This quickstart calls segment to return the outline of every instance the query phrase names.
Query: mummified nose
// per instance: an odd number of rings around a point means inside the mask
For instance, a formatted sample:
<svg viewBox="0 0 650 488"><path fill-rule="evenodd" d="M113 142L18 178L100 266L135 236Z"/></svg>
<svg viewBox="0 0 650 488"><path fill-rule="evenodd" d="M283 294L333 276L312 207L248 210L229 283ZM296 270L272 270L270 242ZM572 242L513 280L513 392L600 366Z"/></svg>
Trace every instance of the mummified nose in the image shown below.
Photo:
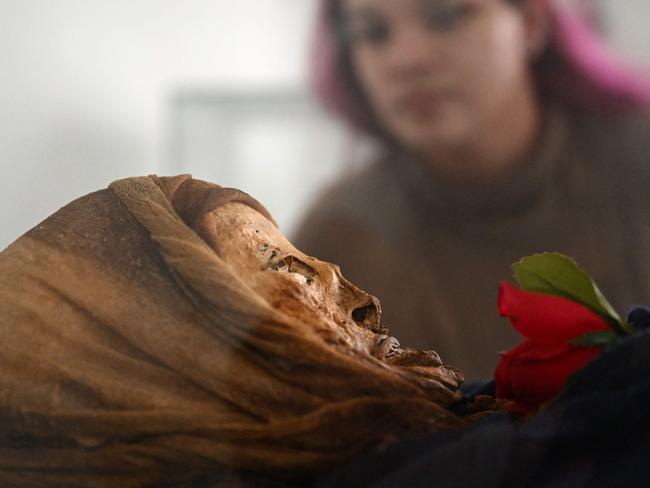
<svg viewBox="0 0 650 488"><path fill-rule="evenodd" d="M338 295L337 300L338 304L344 313L356 323L361 326L372 329L376 326L380 324L381 316L381 308L378 299L362 290L351 283L339 274L338 287Z"/></svg>
<svg viewBox="0 0 650 488"><path fill-rule="evenodd" d="M358 325L367 326L379 324L381 319L381 309L378 300L374 297L368 295L368 303L354 309L351 313L352 318Z"/></svg>

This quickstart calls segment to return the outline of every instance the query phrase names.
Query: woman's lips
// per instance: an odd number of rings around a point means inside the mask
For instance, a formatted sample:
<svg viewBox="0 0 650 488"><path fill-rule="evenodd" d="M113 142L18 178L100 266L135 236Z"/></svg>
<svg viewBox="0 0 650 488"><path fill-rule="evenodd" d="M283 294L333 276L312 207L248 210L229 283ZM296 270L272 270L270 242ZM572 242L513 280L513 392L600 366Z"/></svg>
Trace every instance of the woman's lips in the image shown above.
<svg viewBox="0 0 650 488"><path fill-rule="evenodd" d="M400 113L416 117L430 116L438 110L441 98L440 94L431 90L420 90L416 91L410 92L398 98L395 104L396 110Z"/></svg>

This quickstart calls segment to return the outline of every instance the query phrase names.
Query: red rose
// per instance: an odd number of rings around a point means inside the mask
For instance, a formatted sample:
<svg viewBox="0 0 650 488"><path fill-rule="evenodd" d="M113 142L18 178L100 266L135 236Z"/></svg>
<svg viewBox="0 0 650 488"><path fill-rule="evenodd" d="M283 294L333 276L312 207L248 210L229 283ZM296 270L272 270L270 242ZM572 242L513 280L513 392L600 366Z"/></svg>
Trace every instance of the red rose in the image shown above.
<svg viewBox="0 0 650 488"><path fill-rule="evenodd" d="M526 338L523 342L511 350L501 354L501 359L495 370L496 396L514 402L510 404L512 410L522 412L529 411L556 396L564 386L570 375L590 362L600 351L601 347L583 347L570 344L573 339L588 333L611 330L609 325L598 315L587 307L567 299L541 293L523 291L503 281L500 288L498 306L501 315L508 318L515 329Z"/></svg>

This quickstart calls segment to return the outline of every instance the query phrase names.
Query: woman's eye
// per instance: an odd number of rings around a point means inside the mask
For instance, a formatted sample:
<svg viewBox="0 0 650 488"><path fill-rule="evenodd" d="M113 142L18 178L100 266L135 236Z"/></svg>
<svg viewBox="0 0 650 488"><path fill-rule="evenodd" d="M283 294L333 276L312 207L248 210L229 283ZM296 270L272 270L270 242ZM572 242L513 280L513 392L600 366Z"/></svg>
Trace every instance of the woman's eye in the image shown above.
<svg viewBox="0 0 650 488"><path fill-rule="evenodd" d="M390 36L390 29L387 23L379 19L369 19L351 21L346 24L344 28L344 39L346 43L360 43L373 44L377 45L386 42Z"/></svg>
<svg viewBox="0 0 650 488"><path fill-rule="evenodd" d="M432 3L427 3L423 8L424 17L429 27L437 31L450 31L459 25L472 10L468 5L452 1L443 1Z"/></svg>
<svg viewBox="0 0 650 488"><path fill-rule="evenodd" d="M379 21L375 21L369 23L363 30L360 37L365 41L369 43L375 44L379 44L385 42L389 37L390 32L388 26L384 23Z"/></svg>

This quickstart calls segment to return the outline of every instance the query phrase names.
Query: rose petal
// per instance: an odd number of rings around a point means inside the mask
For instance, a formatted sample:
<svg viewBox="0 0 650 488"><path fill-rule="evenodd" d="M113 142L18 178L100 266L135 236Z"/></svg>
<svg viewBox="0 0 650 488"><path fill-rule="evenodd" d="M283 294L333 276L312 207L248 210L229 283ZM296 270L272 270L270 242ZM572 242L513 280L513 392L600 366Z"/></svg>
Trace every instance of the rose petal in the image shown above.
<svg viewBox="0 0 650 488"><path fill-rule="evenodd" d="M587 364L600 352L599 348L587 348L568 345L559 350L556 345L546 349L545 344L526 341L510 351L504 354L495 371L496 394L497 398L505 398L533 408L552 399L561 391L570 375Z"/></svg>
<svg viewBox="0 0 650 488"><path fill-rule="evenodd" d="M498 304L499 312L503 317L508 317L514 328L524 336L535 341L567 343L574 338L587 333L611 329L609 325L597 314L585 306L564 298L540 293L523 291L506 282L502 282L499 293Z"/></svg>
<svg viewBox="0 0 650 488"><path fill-rule="evenodd" d="M535 360L548 360L565 353L567 347L567 343L557 342L548 342L534 341L527 339L512 349L508 351L499 354L503 357L512 357Z"/></svg>
<svg viewBox="0 0 650 488"><path fill-rule="evenodd" d="M512 365L516 366L521 359L548 359L566 352L566 344L544 343L534 343L530 340L526 340L507 352L500 352L501 358L495 370L496 397L515 399L512 381L513 374Z"/></svg>

